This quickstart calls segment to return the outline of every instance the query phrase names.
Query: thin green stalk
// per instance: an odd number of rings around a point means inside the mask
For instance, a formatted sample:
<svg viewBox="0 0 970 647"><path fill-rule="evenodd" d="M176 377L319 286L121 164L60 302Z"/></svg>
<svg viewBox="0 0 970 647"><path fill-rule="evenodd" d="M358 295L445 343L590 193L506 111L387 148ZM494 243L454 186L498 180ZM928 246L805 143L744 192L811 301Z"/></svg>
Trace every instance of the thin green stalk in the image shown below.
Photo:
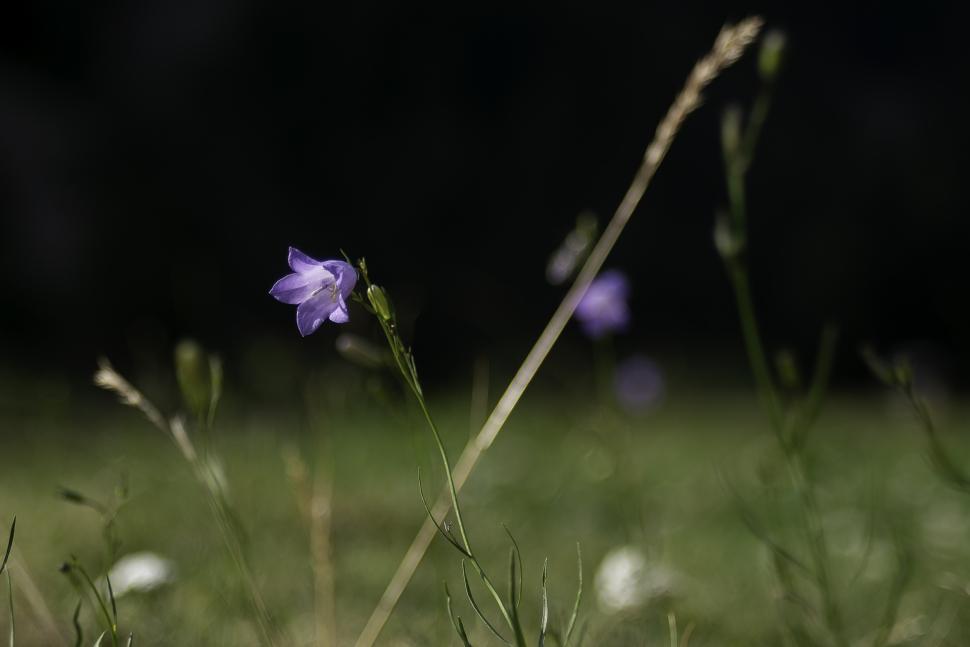
<svg viewBox="0 0 970 647"><path fill-rule="evenodd" d="M771 421L772 429L779 435L779 439L784 445L784 414L778 392L775 386L760 334L759 326L755 314L747 268L740 259L732 259L728 261L731 283L734 290L740 323L745 346L759 395Z"/></svg>
<svg viewBox="0 0 970 647"><path fill-rule="evenodd" d="M513 613L505 605L500 595L476 557L472 548L461 510L451 464L436 424L427 405L421 386L413 356L400 337L396 320L389 299L383 289L371 282L365 260L358 263L365 284L370 308L378 319L400 374L412 393L429 427L446 476L447 486L461 541L460 546L447 532L442 530L429 507L428 513L438 528L468 560L493 599L505 622L516 636L516 645L524 646L524 640L520 640L521 632ZM470 589L466 586L470 600L483 620L486 620L472 599Z"/></svg>
<svg viewBox="0 0 970 647"><path fill-rule="evenodd" d="M494 600L506 624L515 632L518 623L514 622L499 593L490 580L474 553L469 540L460 508L450 463L438 430L434 422L423 396L419 390L414 390L415 396L432 433L446 475L456 521L462 541L470 563L478 574L489 593ZM524 641L519 641L520 629L516 633L516 645L524 645Z"/></svg>
<svg viewBox="0 0 970 647"><path fill-rule="evenodd" d="M107 359L101 358L94 380L97 385L118 395L122 403L140 410L151 423L171 439L192 470L193 474L203 487L225 544L245 586L256 616L256 620L263 638L270 647L287 642L274 627L272 618L253 577L243 550L238 527L229 504L223 494L221 485L204 459L200 456L181 419L177 418L167 420L155 406L139 391L113 368ZM221 385L221 371L218 380Z"/></svg>
<svg viewBox="0 0 970 647"><path fill-rule="evenodd" d="M802 520L807 533L815 581L823 605L826 624L833 638L840 647L847 647L841 612L834 595L828 569L828 547L812 482L805 473L804 459L800 449L801 441L817 415L831 368L831 355L835 335L825 332L807 405L789 421L767 358L754 306L749 272L745 260L747 234L746 191L745 182L759 135L766 118L771 96L771 83L766 83L756 101L746 128L741 134L739 110L726 113L722 128L722 140L731 224L731 244L721 249L735 296L743 339L759 397L768 416L794 490L798 499Z"/></svg>
<svg viewBox="0 0 970 647"><path fill-rule="evenodd" d="M828 573L828 549L812 484L805 476L802 456L788 440L784 415L773 379L769 370L755 315L747 273L737 261L729 262L731 279L737 299L742 330L746 348L761 398L771 420L771 427L777 439L793 487L799 500L803 521L809 536L809 545L816 581L824 607L826 621L833 636L840 646L847 645L840 611L835 601Z"/></svg>

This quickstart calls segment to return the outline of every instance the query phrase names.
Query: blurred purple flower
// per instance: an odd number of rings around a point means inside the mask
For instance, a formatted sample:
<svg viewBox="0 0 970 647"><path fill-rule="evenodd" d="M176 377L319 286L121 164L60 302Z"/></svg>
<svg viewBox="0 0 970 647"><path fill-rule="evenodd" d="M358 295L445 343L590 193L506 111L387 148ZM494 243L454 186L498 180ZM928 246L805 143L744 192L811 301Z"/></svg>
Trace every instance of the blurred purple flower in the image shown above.
<svg viewBox="0 0 970 647"><path fill-rule="evenodd" d="M357 280L357 273L351 265L343 261L335 260L318 261L290 246L288 257L289 266L294 272L278 280L271 289L269 294L279 301L289 304L297 304L297 325L301 335L306 336L315 332L326 319L336 323L346 323L349 318L346 300L354 288Z"/></svg>
<svg viewBox="0 0 970 647"><path fill-rule="evenodd" d="M628 411L636 413L645 411L655 406L663 397L665 390L665 386L663 374L660 368L655 362L643 355L633 355L620 363L615 372L614 382L616 397L621 406Z"/></svg>
<svg viewBox="0 0 970 647"><path fill-rule="evenodd" d="M595 278L577 306L575 316L586 334L595 339L610 333L625 330L629 324L630 314L627 303L629 284L625 275L617 270L608 270Z"/></svg>

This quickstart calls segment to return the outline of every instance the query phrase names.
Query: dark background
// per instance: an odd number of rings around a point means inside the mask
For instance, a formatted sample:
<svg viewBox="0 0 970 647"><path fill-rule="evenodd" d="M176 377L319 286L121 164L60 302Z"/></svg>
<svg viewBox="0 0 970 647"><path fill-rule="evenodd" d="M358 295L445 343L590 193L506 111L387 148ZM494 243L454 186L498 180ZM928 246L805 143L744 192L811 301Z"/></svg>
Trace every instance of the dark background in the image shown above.
<svg viewBox="0 0 970 647"><path fill-rule="evenodd" d="M265 294L286 269L286 247L291 244L316 257L364 256L410 318L419 355L433 376L445 377L485 352L517 362L563 294L544 281L545 262L584 209L611 216L659 119L722 23L758 10L789 35L789 56L750 179L752 261L757 301L771 342L808 350L823 320L841 323L847 359L839 364L843 379L862 378L851 349L864 339L889 347L924 339L955 368L970 356L966 189L968 126L966 24L953 6L894 3L750 5L625 2L431 4L147 0L109 3L31 2L5 13L0 30L0 350L5 366L87 373L99 352L128 357L139 348L168 349L171 340L190 334L232 358L258 339L298 344L293 311ZM733 100L749 103L757 87L754 58L749 56L717 82L676 143L608 264L631 276L636 327L621 342L663 356L713 357L740 344L729 288L711 241L713 211L725 201L717 135L720 111ZM329 348L334 333L329 325L304 344ZM564 342L578 347L579 333L571 329Z"/></svg>

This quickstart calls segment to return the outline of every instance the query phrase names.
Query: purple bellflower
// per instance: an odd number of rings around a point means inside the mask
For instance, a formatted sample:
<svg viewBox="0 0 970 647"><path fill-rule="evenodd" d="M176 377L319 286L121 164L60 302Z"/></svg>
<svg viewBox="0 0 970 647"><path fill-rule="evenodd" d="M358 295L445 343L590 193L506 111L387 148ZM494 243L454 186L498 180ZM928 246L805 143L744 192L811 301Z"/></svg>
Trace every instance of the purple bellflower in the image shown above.
<svg viewBox="0 0 970 647"><path fill-rule="evenodd" d="M331 260L320 261L312 258L290 246L288 257L288 263L293 272L282 278L274 284L269 293L280 302L297 305L297 325L301 336L307 336L316 331L327 318L334 323L344 323L350 320L346 300L354 288L357 280L356 270L349 264L343 261Z"/></svg>
<svg viewBox="0 0 970 647"><path fill-rule="evenodd" d="M609 333L625 330L629 324L630 314L627 302L629 291L629 284L625 275L617 270L608 270L595 278L581 299L575 311L575 316L585 333L593 339L598 339Z"/></svg>

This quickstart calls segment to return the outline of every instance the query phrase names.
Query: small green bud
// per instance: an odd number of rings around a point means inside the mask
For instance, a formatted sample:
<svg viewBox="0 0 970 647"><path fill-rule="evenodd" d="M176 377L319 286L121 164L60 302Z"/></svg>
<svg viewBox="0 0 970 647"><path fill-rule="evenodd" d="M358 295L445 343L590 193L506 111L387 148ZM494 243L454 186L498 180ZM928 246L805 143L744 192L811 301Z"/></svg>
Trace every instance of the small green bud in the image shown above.
<svg viewBox="0 0 970 647"><path fill-rule="evenodd" d="M390 321L392 318L392 310L388 299L385 292L381 287L372 284L368 287L367 292L368 300L378 315L385 321Z"/></svg>
<svg viewBox="0 0 970 647"><path fill-rule="evenodd" d="M715 247L721 256L725 261L736 258L741 252L743 248L743 241L739 239L733 230L729 218L722 212L717 215L713 235Z"/></svg>
<svg viewBox="0 0 970 647"><path fill-rule="evenodd" d="M797 389L801 387L801 376L794 353L789 349L782 349L776 355L775 362L779 380L783 387L787 389Z"/></svg>
<svg viewBox="0 0 970 647"><path fill-rule="evenodd" d="M738 153L741 143L742 112L739 106L735 105L731 105L724 112L722 116L721 131L722 149L726 158L731 159Z"/></svg>
<svg viewBox="0 0 970 647"><path fill-rule="evenodd" d="M59 495L66 501L77 504L87 504L87 499L85 496L78 492L62 486L59 490Z"/></svg>
<svg viewBox="0 0 970 647"><path fill-rule="evenodd" d="M758 60L759 73L765 82L770 82L774 81L781 67L786 40L784 32L777 30L771 30L763 37Z"/></svg>
<svg viewBox="0 0 970 647"><path fill-rule="evenodd" d="M176 376L185 404L193 414L200 417L204 416L209 403L210 393L209 366L206 356L202 348L197 342L190 340L183 340L176 345L175 352L175 360Z"/></svg>

